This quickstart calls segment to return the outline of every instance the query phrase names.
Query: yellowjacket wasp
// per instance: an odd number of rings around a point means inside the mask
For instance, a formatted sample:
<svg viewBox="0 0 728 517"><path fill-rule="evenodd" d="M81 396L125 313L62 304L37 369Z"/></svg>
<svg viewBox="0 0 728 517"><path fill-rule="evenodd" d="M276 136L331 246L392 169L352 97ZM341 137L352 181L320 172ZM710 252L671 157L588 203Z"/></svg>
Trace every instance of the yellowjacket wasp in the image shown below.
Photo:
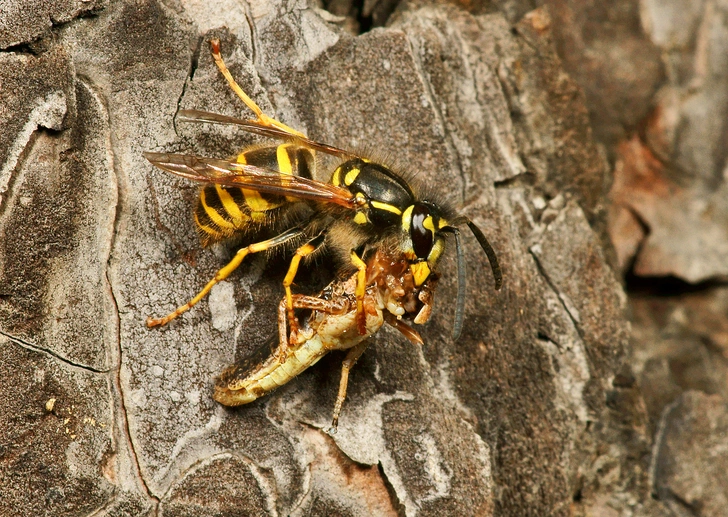
<svg viewBox="0 0 728 517"><path fill-rule="evenodd" d="M458 268L458 289L453 336L459 337L463 325L465 294L465 262L458 226L468 225L489 260L497 290L501 287L502 277L496 254L482 232L473 222L441 204L415 195L416 189L400 175L383 165L339 148L310 140L303 134L264 114L236 83L223 61L218 40L211 40L211 48L215 63L236 94L258 118L254 121L194 110L183 110L178 113L178 121L234 125L248 132L283 141L280 145L258 146L245 150L231 160L165 153L145 153L145 157L155 166L179 176L204 183L194 217L204 245L263 229L278 233L274 237L242 247L227 265L220 269L196 296L165 317L146 319L149 327L164 325L198 303L215 284L225 279L240 265L247 255L277 248L295 248L283 285L286 294L281 305L288 327L287 332L281 329L277 351L270 360L287 366L289 348L299 350L302 344L315 338L331 342L345 339L337 330L316 330L307 338L300 331L295 311L305 299L293 294L291 288L301 260L326 247L339 261L345 281L334 281L332 290L340 292L341 301L329 295L327 307L315 307L311 318L323 318L349 333L347 319L353 316L359 337L367 337L378 330L379 326L368 323L368 308L376 305L366 293L381 290L371 283L371 260L378 250L386 250L395 263L404 264L411 281L406 289L412 294L430 292L426 285L445 249L445 235L452 234L455 238ZM342 163L334 170L329 183L313 180L317 151L340 159ZM354 282L353 294L355 308L339 314L327 310L349 296L350 282ZM401 309L395 300L391 314L411 316L411 311ZM231 399L219 394L219 401L228 405ZM399 328L411 337L412 333L404 330L406 325L400 322ZM346 348L350 346L333 346L327 349ZM317 360L309 359L304 369ZM346 270L355 271L350 279ZM289 374L288 380L301 372Z"/></svg>

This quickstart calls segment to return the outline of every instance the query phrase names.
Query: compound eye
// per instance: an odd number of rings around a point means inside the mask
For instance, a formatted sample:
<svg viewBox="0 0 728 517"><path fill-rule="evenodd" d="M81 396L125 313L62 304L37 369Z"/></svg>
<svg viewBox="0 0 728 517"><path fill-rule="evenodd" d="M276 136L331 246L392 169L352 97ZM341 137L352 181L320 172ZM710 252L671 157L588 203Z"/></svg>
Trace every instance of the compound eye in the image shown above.
<svg viewBox="0 0 728 517"><path fill-rule="evenodd" d="M430 253L433 245L434 233L434 227L432 223L432 219L428 207L417 203L413 208L410 229L410 235L414 251L417 257L422 259L426 259Z"/></svg>

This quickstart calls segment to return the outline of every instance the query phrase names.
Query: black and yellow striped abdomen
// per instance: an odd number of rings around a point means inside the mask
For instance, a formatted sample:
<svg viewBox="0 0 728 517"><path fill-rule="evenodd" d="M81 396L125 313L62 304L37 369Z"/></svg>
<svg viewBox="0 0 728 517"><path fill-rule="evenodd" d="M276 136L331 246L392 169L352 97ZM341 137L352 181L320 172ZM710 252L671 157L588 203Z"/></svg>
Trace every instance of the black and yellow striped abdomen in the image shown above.
<svg viewBox="0 0 728 517"><path fill-rule="evenodd" d="M204 246L227 239L248 230L252 227L259 228L276 216L276 212L284 209L293 200L280 196L260 193L252 190L233 187L226 187L215 184L207 184L201 190L197 206L194 212L194 217L197 228ZM315 160L312 150L290 143L280 145L259 147L243 151L236 159L237 163L253 165L283 174L294 175L312 179Z"/></svg>

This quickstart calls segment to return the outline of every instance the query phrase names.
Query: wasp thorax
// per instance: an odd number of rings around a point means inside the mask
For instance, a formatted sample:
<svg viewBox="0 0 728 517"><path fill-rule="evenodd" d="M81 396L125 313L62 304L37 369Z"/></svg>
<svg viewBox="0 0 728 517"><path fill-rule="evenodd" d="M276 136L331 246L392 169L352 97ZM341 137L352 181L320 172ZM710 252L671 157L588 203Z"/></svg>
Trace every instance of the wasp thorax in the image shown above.
<svg viewBox="0 0 728 517"><path fill-rule="evenodd" d="M412 204L414 197L409 185L391 170L383 165L360 158L355 158L345 162L337 168L332 177L332 183L337 186L345 186L356 196L360 196L366 199L368 207L368 216L366 220L354 220L359 224L365 224L370 223L379 229L391 228L399 224L404 209Z"/></svg>

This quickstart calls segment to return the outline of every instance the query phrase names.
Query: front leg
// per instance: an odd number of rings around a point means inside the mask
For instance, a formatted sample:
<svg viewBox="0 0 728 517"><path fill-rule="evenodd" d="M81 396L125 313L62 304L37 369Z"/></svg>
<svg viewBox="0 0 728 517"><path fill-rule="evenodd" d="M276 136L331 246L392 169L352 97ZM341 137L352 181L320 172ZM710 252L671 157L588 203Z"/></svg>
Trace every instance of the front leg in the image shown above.
<svg viewBox="0 0 728 517"><path fill-rule="evenodd" d="M364 300L366 293L366 278L367 268L366 264L358 255L356 251L352 250L350 256L352 263L358 268L357 281L355 293L356 297L356 318L358 331L361 336L366 335L366 314L364 310Z"/></svg>

